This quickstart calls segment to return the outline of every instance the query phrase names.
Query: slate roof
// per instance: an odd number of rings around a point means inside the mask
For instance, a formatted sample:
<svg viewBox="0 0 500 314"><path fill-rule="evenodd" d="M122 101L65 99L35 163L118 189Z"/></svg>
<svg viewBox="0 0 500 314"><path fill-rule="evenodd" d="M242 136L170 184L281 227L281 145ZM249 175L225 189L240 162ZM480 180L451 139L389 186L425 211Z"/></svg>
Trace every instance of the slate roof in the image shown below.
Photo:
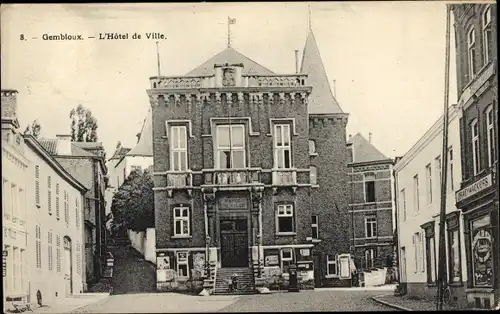
<svg viewBox="0 0 500 314"><path fill-rule="evenodd" d="M150 108L144 120L143 126L140 133L140 137L138 142L135 147L130 150L126 155L129 156L142 156L153 157L153 150L152 145L153 141L152 136L152 112Z"/></svg>
<svg viewBox="0 0 500 314"><path fill-rule="evenodd" d="M313 86L309 99L309 114L324 114L343 113L342 109L333 95L325 69L322 60L316 40L311 29L308 34L304 48L300 73L308 74L307 85Z"/></svg>
<svg viewBox="0 0 500 314"><path fill-rule="evenodd" d="M83 149L96 150L103 149L103 145L102 142L73 142L74 144Z"/></svg>
<svg viewBox="0 0 500 314"><path fill-rule="evenodd" d="M358 133L351 138L349 142L351 142L353 146L354 154L354 163L363 162L376 161L390 159L382 153L373 145L365 138L360 134L362 133Z"/></svg>
<svg viewBox="0 0 500 314"><path fill-rule="evenodd" d="M38 141L46 151L52 155L57 155L57 153L58 139L40 139ZM79 147L75 142L72 142L71 149L72 156L85 157L96 157L96 155L91 153L84 149Z"/></svg>
<svg viewBox="0 0 500 314"><path fill-rule="evenodd" d="M214 75L214 64L223 64L221 63L237 64L242 63L244 66L242 73L244 74L267 75L271 75L275 73L259 64L237 51L233 48L226 48L217 54L186 74L186 76L207 76Z"/></svg>

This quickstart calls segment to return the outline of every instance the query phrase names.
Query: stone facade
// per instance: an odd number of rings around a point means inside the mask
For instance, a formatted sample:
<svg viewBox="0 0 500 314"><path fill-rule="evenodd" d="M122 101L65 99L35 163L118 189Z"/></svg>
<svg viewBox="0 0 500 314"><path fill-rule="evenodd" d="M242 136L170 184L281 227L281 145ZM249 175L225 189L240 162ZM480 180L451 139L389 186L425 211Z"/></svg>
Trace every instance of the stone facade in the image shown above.
<svg viewBox="0 0 500 314"><path fill-rule="evenodd" d="M252 268L256 285L287 284L289 264L297 264L299 277L302 287L350 285L350 261L340 260L338 255L349 252L349 222L347 210L349 189L347 175L346 127L347 113L310 114L308 100L315 87L308 84L307 75L270 75L248 74L249 64L255 69L262 67L230 48L216 55L240 62L211 64L214 74L200 77L153 77L148 92L152 108L157 264L157 289L162 290L193 289L214 280L217 269L232 267ZM230 130L229 143L224 144L223 131ZM230 145L231 149L224 151L224 145Z"/></svg>
<svg viewBox="0 0 500 314"><path fill-rule="evenodd" d="M500 240L498 203L498 148L497 144L498 134L498 86L497 27L496 4L464 4L451 6L455 19L455 27L457 62L458 103L460 110L460 126L462 173L462 181L456 195L456 205L463 214L463 230L465 242L467 271L466 290L468 306L472 308L492 308L500 302L500 273L496 270L500 269Z"/></svg>

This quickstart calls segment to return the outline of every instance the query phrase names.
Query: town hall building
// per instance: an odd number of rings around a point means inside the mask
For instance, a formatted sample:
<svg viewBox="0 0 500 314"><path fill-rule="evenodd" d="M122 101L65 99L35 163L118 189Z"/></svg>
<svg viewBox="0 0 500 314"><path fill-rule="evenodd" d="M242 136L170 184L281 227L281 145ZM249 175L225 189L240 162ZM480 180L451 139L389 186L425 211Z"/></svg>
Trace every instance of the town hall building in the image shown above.
<svg viewBox="0 0 500 314"><path fill-rule="evenodd" d="M291 74L276 74L229 46L184 76L163 76L150 78L151 87L147 91L152 109L157 277L157 290L174 290L213 285L215 294L228 292L228 281L235 273L241 281L240 292L251 292L255 286L281 284L286 285L290 266L296 265L302 288L351 285L350 235L348 162L350 157L346 145L346 126L348 118L332 94L314 34L310 29L307 37L300 69Z"/></svg>

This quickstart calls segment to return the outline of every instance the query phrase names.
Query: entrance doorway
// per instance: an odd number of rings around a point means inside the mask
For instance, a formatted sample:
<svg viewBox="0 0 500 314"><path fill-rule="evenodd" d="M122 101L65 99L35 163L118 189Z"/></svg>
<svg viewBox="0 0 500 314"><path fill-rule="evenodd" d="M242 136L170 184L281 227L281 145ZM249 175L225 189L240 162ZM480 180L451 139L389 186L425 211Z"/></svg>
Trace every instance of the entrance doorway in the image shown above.
<svg viewBox="0 0 500 314"><path fill-rule="evenodd" d="M66 296L72 295L73 291L72 278L72 250L71 239L68 237L64 237L64 270L65 288Z"/></svg>
<svg viewBox="0 0 500 314"><path fill-rule="evenodd" d="M314 277L315 287L318 288L322 286L321 277L322 272L321 271L321 257L319 254L315 253L313 254L314 270Z"/></svg>
<svg viewBox="0 0 500 314"><path fill-rule="evenodd" d="M237 218L235 219L226 219L220 221L221 245L221 267L248 267L248 223L246 218Z"/></svg>

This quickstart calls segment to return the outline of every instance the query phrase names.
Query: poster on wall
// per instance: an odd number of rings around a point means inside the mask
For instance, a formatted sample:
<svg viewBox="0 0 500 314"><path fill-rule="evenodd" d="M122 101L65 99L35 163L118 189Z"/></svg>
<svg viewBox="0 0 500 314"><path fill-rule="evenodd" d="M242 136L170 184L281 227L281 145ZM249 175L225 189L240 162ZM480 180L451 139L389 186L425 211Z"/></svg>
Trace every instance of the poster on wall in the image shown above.
<svg viewBox="0 0 500 314"><path fill-rule="evenodd" d="M166 273L170 268L170 258L169 256L165 256L162 254L164 256L158 256L157 259L157 281L160 282L165 282L167 281L167 277Z"/></svg>
<svg viewBox="0 0 500 314"><path fill-rule="evenodd" d="M193 270L192 275L194 279L201 278L205 275L205 254L203 253L195 253L193 256Z"/></svg>
<svg viewBox="0 0 500 314"><path fill-rule="evenodd" d="M265 258L265 266L269 267L272 266L278 266L279 264L279 259L278 255L267 255Z"/></svg>
<svg viewBox="0 0 500 314"><path fill-rule="evenodd" d="M490 230L482 229L476 231L473 237L472 244L473 267L474 269L473 276L474 274L474 286L492 286L493 282L492 257L492 246Z"/></svg>
<svg viewBox="0 0 500 314"><path fill-rule="evenodd" d="M347 279L351 278L350 259L350 255L348 254L343 254L338 256L340 257L338 258L340 266L340 278L343 279Z"/></svg>

